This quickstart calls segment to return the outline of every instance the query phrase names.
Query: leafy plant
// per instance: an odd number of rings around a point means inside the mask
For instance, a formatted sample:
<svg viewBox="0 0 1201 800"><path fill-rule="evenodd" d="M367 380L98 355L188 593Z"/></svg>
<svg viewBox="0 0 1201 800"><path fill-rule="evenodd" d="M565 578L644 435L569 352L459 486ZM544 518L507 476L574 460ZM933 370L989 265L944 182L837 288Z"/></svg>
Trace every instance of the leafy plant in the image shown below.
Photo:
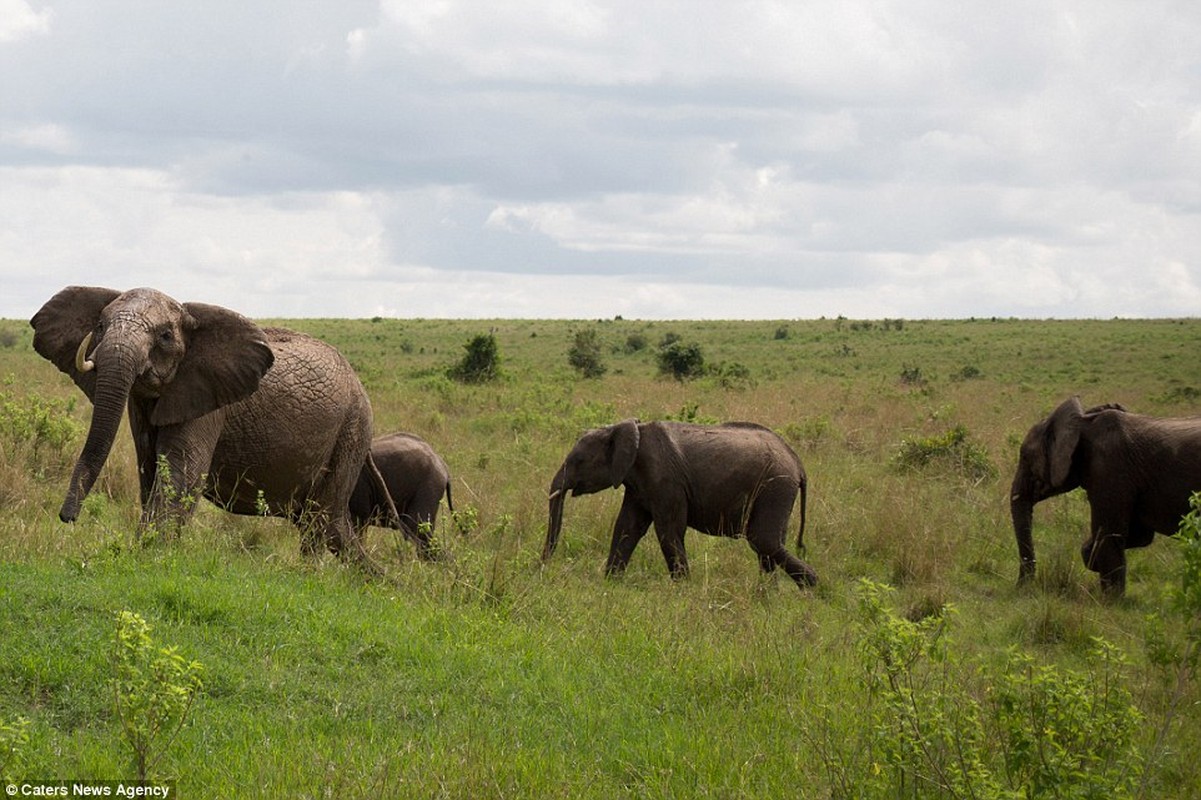
<svg viewBox="0 0 1201 800"><path fill-rule="evenodd" d="M59 453L74 441L81 432L81 427L72 415L75 405L74 399L63 401L47 400L36 395L28 395L24 397L14 397L7 393L0 392L0 434L13 443L31 443L35 452L44 448Z"/></svg>
<svg viewBox="0 0 1201 800"><path fill-rule="evenodd" d="M11 784L22 778L25 767L25 749L29 741L28 731L30 724L29 720L23 717L16 717L12 722L0 721L0 781Z"/></svg>
<svg viewBox="0 0 1201 800"><path fill-rule="evenodd" d="M669 376L681 381L703 375L705 370L705 362L701 347L695 343L685 343L680 340L673 340L659 349L656 358L660 375Z"/></svg>
<svg viewBox="0 0 1201 800"><path fill-rule="evenodd" d="M585 378L599 378L608 370L603 361L600 339L595 329L590 328L575 332L573 344L568 353L568 359L571 366Z"/></svg>
<svg viewBox="0 0 1201 800"><path fill-rule="evenodd" d="M887 587L862 579L859 584L860 648L872 703L869 718L869 785L879 796L975 798L1106 797L1130 795L1143 762L1134 737L1142 718L1122 678L1125 664L1118 649L1097 637L1085 672L1062 670L1053 665L1037 666L1031 656L1012 651L1000 671L981 675L982 692L974 690L947 638L954 610L950 605L915 622L899 617L886 606Z"/></svg>
<svg viewBox="0 0 1201 800"><path fill-rule="evenodd" d="M639 352L645 349L648 345L647 337L641 333L632 333L627 336L623 349L626 354L631 354Z"/></svg>
<svg viewBox="0 0 1201 800"><path fill-rule="evenodd" d="M1106 797L1130 795L1141 769L1142 758L1133 738L1143 717L1133 705L1130 692L1120 679L1125 663L1119 650L1104 640L1096 637L1086 673L1064 671L1052 665L1039 665L1027 654L1011 652L1004 668L994 677L991 703L1009 784L1024 797Z"/></svg>
<svg viewBox="0 0 1201 800"><path fill-rule="evenodd" d="M941 434L926 437L908 438L903 440L893 460L894 465L903 470L924 468L934 464L943 464L970 479L976 481L992 478L996 475L996 469L983 446L970 441L966 427L960 424Z"/></svg>
<svg viewBox="0 0 1201 800"><path fill-rule="evenodd" d="M498 378L500 374L500 353L495 336L490 333L475 336L464 345L465 354L459 363L449 369L448 376L461 382L474 384L490 382Z"/></svg>
<svg viewBox="0 0 1201 800"><path fill-rule="evenodd" d="M728 389L744 390L754 388L756 384L749 367L739 362L722 362L713 366L709 371L721 387Z"/></svg>
<svg viewBox="0 0 1201 800"><path fill-rule="evenodd" d="M1161 753L1171 733L1189 691L1195 684L1201 662L1201 491L1190 496L1190 512L1182 518L1176 536L1180 541L1181 554L1178 583L1168 589L1164 611L1149 616L1146 637L1149 660L1161 671L1171 688L1164 716L1157 732L1154 753Z"/></svg>
<svg viewBox="0 0 1201 800"><path fill-rule="evenodd" d="M180 731L202 686L201 678L202 666L199 662L186 660L174 647L158 647L151 637L149 626L141 616L128 610L117 613L112 663L114 708L126 741L132 751L137 778L144 781L166 752Z"/></svg>
<svg viewBox="0 0 1201 800"><path fill-rule="evenodd" d="M900 375L900 382L904 385L909 386L922 387L926 385L927 381L920 366L912 365L904 365Z"/></svg>

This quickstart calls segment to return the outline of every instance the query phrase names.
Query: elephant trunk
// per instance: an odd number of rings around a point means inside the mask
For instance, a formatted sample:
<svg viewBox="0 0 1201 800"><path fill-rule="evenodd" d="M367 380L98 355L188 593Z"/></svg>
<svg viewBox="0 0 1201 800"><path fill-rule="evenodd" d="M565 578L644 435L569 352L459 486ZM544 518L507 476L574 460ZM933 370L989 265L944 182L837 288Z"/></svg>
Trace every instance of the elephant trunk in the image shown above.
<svg viewBox="0 0 1201 800"><path fill-rule="evenodd" d="M130 349L119 344L107 347L102 342L88 364L96 365L96 381L93 399L94 409L86 441L72 473L67 494L59 514L61 521L72 522L77 519L82 504L92 487L111 451L132 386L138 373L138 362L136 356Z"/></svg>
<svg viewBox="0 0 1201 800"><path fill-rule="evenodd" d="M1036 568L1036 560L1032 534L1034 502L1028 497L1020 493L1016 492L1011 495L1011 514L1020 561L1019 576L1018 580L1019 584L1027 583L1035 576Z"/></svg>
<svg viewBox="0 0 1201 800"><path fill-rule="evenodd" d="M552 481L549 499L549 511L547 533L542 554L543 561L549 559L556 548L562 527L562 520L564 504L568 489L565 478L564 468L560 468Z"/></svg>

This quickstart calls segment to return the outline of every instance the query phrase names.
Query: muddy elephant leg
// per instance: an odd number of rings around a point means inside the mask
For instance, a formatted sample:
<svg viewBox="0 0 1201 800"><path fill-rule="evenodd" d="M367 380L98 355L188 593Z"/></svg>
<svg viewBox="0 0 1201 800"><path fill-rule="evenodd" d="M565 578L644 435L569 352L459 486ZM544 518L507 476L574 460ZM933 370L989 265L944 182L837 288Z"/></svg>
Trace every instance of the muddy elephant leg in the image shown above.
<svg viewBox="0 0 1201 800"><path fill-rule="evenodd" d="M156 433L154 453L140 454L139 463L140 482L150 487L146 495L138 533L139 537L152 528L167 536L175 536L194 514L196 506L204 495L205 483L220 432L220 422L215 419L202 419L183 424L163 427Z"/></svg>
<svg viewBox="0 0 1201 800"><path fill-rule="evenodd" d="M610 551L606 565L606 575L614 575L623 572L627 565L635 548L649 529L652 519L651 514L630 499L627 494L617 518L614 528Z"/></svg>

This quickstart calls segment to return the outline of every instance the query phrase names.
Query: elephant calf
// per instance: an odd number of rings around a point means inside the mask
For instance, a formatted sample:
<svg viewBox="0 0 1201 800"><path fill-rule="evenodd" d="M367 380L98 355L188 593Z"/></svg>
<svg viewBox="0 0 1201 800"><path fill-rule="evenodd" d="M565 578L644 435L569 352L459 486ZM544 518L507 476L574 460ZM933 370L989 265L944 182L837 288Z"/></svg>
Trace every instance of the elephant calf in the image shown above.
<svg viewBox="0 0 1201 800"><path fill-rule="evenodd" d="M1035 555L1032 537L1033 506L1045 499L1083 487L1091 509L1091 532L1081 549L1085 565L1100 576L1101 589L1109 596L1122 596L1126 582L1126 549L1150 545L1156 532L1170 536L1176 532L1183 516L1189 512L1191 493L1201 489L1201 418L1158 418L1126 412L1120 405L1104 405L1085 410L1078 398L1072 397L1031 428L1024 440L1011 489L1011 512L1020 560L1019 582L1029 581L1035 574Z"/></svg>
<svg viewBox="0 0 1201 800"><path fill-rule="evenodd" d="M624 499L615 524L606 570L611 575L625 569L634 549L652 523L672 577L681 578L689 573L683 539L687 526L711 535L747 538L765 573L779 566L803 589L818 582L815 571L785 548L787 524L799 490L800 498L799 549L802 545L805 522L807 479L798 456L781 438L767 428L746 422L711 426L672 422L626 421L587 432L578 440L553 478L550 489L548 530L542 557L547 560L554 552L561 529L565 494L582 495L624 485Z"/></svg>
<svg viewBox="0 0 1201 800"><path fill-rule="evenodd" d="M416 544L421 558L431 560L436 556L430 538L441 499L445 492L448 508L453 512L449 469L443 460L425 440L413 434L399 432L377 437L371 442L370 453L399 515L400 525L390 524L393 519L377 482L372 479L369 465L365 464L350 498L350 513L356 529L361 530L368 525L378 525L399 529L408 539Z"/></svg>

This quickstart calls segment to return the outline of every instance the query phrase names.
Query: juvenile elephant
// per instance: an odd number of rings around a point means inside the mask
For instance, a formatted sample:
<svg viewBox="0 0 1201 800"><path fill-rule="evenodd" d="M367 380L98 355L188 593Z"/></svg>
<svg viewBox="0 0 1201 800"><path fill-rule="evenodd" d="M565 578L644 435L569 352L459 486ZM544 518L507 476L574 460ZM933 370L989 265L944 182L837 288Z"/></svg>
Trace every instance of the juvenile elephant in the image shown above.
<svg viewBox="0 0 1201 800"><path fill-rule="evenodd" d="M202 496L236 514L268 513L288 518L302 529L304 550L314 552L323 540L329 549L375 570L350 521L349 498L362 467L368 461L373 418L368 397L351 367L334 348L308 336L278 328L263 329L241 315L218 306L178 302L157 290L142 288L123 292L104 288L72 286L57 293L32 317L35 350L73 379L95 406L84 447L74 469L59 518L73 522L110 452L124 411L127 407L139 474L143 526L167 523L176 528L191 516L195 498Z"/></svg>
<svg viewBox="0 0 1201 800"><path fill-rule="evenodd" d="M431 533L436 520L441 498L445 494L449 511L453 512L450 473L444 461L424 439L413 434L399 432L376 437L371 444L371 455L399 517L399 525L392 523L388 503L373 475L370 464L364 464L350 499L350 511L353 522L360 531L369 524L396 528L416 544L421 558L432 561L436 554L431 544Z"/></svg>
<svg viewBox="0 0 1201 800"><path fill-rule="evenodd" d="M1126 549L1150 545L1156 532L1169 536L1176 532L1182 517L1189 512L1190 495L1201 488L1201 418L1158 418L1130 413L1114 404L1084 409L1078 397L1072 397L1031 428L1024 439L1011 489L1011 512L1020 560L1019 583L1034 577L1036 564L1032 534L1033 506L1043 500L1081 487L1086 491L1091 510L1091 532L1081 549L1085 565L1100 576L1101 589L1109 596L1122 596L1126 585Z"/></svg>
<svg viewBox="0 0 1201 800"><path fill-rule="evenodd" d="M779 436L764 427L747 422L711 426L673 422L625 421L581 435L554 477L550 487L548 528L542 559L552 556L560 534L565 496L595 493L607 488L625 487L624 499L616 521L606 568L608 575L621 572L652 522L671 576L679 579L689 573L683 540L686 526L714 536L745 537L758 556L762 571L769 572L779 565L802 588L816 584L817 576L811 568L785 548L786 530L794 502L800 492L800 522L797 544L801 548L805 524L807 479L798 456Z"/></svg>

